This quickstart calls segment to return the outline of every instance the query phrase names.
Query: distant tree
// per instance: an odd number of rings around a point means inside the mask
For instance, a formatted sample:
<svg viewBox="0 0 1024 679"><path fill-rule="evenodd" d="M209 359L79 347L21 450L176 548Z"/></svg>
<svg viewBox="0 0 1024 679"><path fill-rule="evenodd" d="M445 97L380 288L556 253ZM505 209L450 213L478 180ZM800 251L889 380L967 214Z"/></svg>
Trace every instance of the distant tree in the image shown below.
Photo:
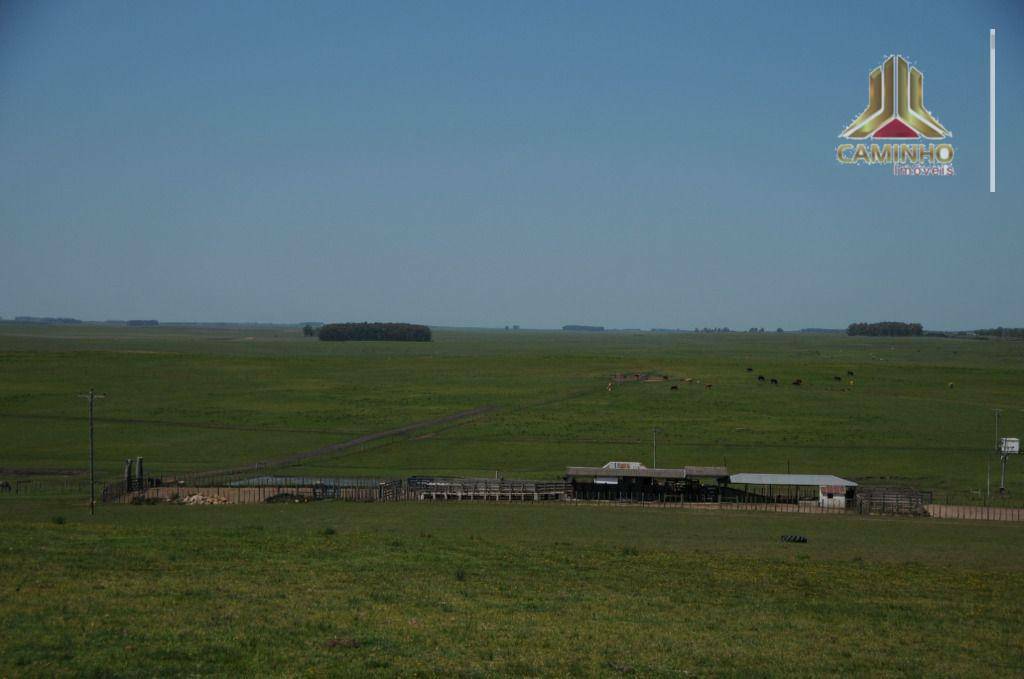
<svg viewBox="0 0 1024 679"><path fill-rule="evenodd" d="M779 327L776 329L776 333L782 333L784 332L783 328Z"/></svg>
<svg viewBox="0 0 1024 679"><path fill-rule="evenodd" d="M312 325L307 323L303 327L303 335L306 337L311 337L317 334L316 331Z"/></svg>
<svg viewBox="0 0 1024 679"><path fill-rule="evenodd" d="M519 331L520 327L519 325L514 325L513 324L512 329L517 331L518 329Z"/></svg>
<svg viewBox="0 0 1024 679"><path fill-rule="evenodd" d="M870 323L853 323L848 326L847 334L851 336L883 336L887 337L904 336L919 336L923 334L923 326L919 323L910 323L890 321Z"/></svg>

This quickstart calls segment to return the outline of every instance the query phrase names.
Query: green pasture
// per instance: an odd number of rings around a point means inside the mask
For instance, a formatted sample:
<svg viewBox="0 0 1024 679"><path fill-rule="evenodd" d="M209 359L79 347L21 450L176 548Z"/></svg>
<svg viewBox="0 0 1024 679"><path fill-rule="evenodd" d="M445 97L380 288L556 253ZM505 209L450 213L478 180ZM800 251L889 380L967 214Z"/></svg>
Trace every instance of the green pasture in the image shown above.
<svg viewBox="0 0 1024 679"><path fill-rule="evenodd" d="M123 458L143 456L152 472L167 473L216 468L277 457L484 405L499 407L489 415L372 444L308 462L295 472L346 475L452 474L557 477L567 465L601 464L611 458L652 462L652 428L659 428L658 465L725 464L733 471L831 472L875 485L912 485L925 489L971 493L984 487L999 408L1003 435L1024 434L1024 342L931 338L869 338L822 334L709 335L652 333L577 333L531 331L437 330L432 343L325 343L302 337L300 329L4 325L0 323L0 467L23 471L85 469L85 402L75 396L92 386L108 395L97 407L97 454L101 475L115 475ZM672 381L605 388L612 372L666 372ZM1010 462L1010 485L1024 493L1024 466ZM758 374L781 381L779 387L757 381Z"/></svg>
<svg viewBox="0 0 1024 679"><path fill-rule="evenodd" d="M83 496L0 493L0 676L386 675L531 676L799 676L839 673L863 675L1015 676L1024 671L1021 636L1024 530L1011 523L606 506L331 502L257 506L101 505L91 518ZM97 404L97 456L101 478L114 477L125 457L142 456L153 474L212 469L278 457L485 405L498 407L483 416L375 441L282 472L338 475L475 474L557 478L567 466L623 459L652 463L651 429L658 426L658 466L726 463L733 471L827 472L878 485L909 485L978 498L994 436L994 408L1001 408L1003 434L1024 433L1024 343L919 338L892 340L823 335L717 335L436 330L434 342L327 344L304 338L298 329L2 325L0 329L0 479L80 480L86 468L85 391L92 386L108 396ZM673 381L606 388L610 373L664 371ZM1024 494L1021 461L1010 461L1010 492ZM785 534L808 536L807 544L782 543ZM757 382L758 373L781 380L777 387Z"/></svg>
<svg viewBox="0 0 1024 679"><path fill-rule="evenodd" d="M1024 531L1014 524L974 524L934 520L736 513L624 507L317 503L312 505L197 507L171 506L103 506L91 520L81 502L0 499L0 627L0 665L5 676L303 675L616 676L626 675L801 676L824 674L943 676L1014 676L1024 670L1024 646L1019 633L1024 595L1020 556L1024 551ZM808 536L806 545L780 542L784 533Z"/></svg>

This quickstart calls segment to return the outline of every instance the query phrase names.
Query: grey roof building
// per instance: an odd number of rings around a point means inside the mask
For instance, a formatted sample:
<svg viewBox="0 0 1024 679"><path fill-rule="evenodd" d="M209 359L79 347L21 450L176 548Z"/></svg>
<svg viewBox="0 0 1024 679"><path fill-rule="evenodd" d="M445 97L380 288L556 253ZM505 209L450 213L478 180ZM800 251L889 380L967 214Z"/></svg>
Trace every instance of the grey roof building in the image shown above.
<svg viewBox="0 0 1024 679"><path fill-rule="evenodd" d="M840 486L848 488L857 487L858 483L832 475L824 474L782 474L760 473L737 473L729 477L730 483L737 484L779 486Z"/></svg>

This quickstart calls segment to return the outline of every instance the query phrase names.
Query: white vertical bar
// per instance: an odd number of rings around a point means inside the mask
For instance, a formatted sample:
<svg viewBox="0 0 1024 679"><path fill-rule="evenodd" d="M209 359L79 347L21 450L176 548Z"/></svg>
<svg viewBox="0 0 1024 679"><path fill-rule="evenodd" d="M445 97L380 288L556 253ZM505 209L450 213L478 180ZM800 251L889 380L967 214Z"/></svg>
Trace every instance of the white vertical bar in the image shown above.
<svg viewBox="0 0 1024 679"><path fill-rule="evenodd" d="M990 193L994 193L996 189L996 143L995 120L996 113L995 108L996 85L995 72L995 49L996 31L993 27L990 31L990 127Z"/></svg>

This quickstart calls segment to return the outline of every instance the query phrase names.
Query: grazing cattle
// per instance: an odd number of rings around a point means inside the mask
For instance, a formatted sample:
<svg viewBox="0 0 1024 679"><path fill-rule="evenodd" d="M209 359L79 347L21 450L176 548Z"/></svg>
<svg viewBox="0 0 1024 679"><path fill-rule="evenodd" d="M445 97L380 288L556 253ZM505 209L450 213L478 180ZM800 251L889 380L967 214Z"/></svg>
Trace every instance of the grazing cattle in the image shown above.
<svg viewBox="0 0 1024 679"><path fill-rule="evenodd" d="M847 376L849 377L853 377L854 375L854 371L850 370L847 371Z"/></svg>
<svg viewBox="0 0 1024 679"><path fill-rule="evenodd" d="M802 383L802 379L798 378L799 379L796 379L791 383L795 386L801 386L803 382Z"/></svg>
<svg viewBox="0 0 1024 679"><path fill-rule="evenodd" d="M691 383L693 382L693 378L685 378L683 381L686 383Z"/></svg>
<svg viewBox="0 0 1024 679"><path fill-rule="evenodd" d="M678 385L672 385L671 387L670 385L670 390L677 391L678 389Z"/></svg>
<svg viewBox="0 0 1024 679"><path fill-rule="evenodd" d="M852 379L850 380L849 380L848 384L852 386L853 384L854 386L854 380Z"/></svg>
<svg viewBox="0 0 1024 679"><path fill-rule="evenodd" d="M753 371L752 367L747 367L746 370L748 372L753 372Z"/></svg>
<svg viewBox="0 0 1024 679"><path fill-rule="evenodd" d="M758 375L758 377L757 378L759 382L764 382L766 378L762 375Z"/></svg>
<svg viewBox="0 0 1024 679"><path fill-rule="evenodd" d="M955 386L953 382L949 382L948 385L948 387L952 389Z"/></svg>
<svg viewBox="0 0 1024 679"><path fill-rule="evenodd" d="M771 378L769 382L773 385L778 385L779 383L777 379L775 378Z"/></svg>
<svg viewBox="0 0 1024 679"><path fill-rule="evenodd" d="M705 389L710 389L714 386L713 385L712 383L708 383L704 385Z"/></svg>
<svg viewBox="0 0 1024 679"><path fill-rule="evenodd" d="M833 379L836 381L842 381L842 377L837 375L836 377L835 375Z"/></svg>
<svg viewBox="0 0 1024 679"><path fill-rule="evenodd" d="M9 482L5 480L5 481L0 482L0 491L5 492L11 492L12 488Z"/></svg>

